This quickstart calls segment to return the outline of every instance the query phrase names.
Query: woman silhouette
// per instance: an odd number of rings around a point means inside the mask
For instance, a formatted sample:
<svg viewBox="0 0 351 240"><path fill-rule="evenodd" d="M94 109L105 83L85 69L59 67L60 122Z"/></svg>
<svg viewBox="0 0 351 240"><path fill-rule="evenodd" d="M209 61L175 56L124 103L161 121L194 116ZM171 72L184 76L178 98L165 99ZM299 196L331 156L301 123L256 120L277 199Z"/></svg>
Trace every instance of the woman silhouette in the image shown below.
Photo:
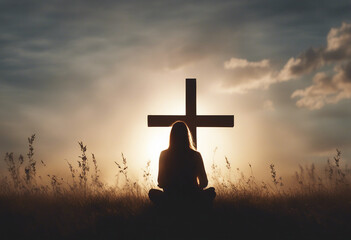
<svg viewBox="0 0 351 240"><path fill-rule="evenodd" d="M203 161L200 153L196 151L193 145L191 134L186 124L181 121L177 121L172 126L170 137L169 148L161 152L159 162L158 185L163 191L152 189L149 192L149 197L152 202L156 204L162 204L170 201L177 202L185 200L186 202L199 204L200 203L211 205L216 195L214 187L204 190L208 183L207 176L204 167Z"/></svg>

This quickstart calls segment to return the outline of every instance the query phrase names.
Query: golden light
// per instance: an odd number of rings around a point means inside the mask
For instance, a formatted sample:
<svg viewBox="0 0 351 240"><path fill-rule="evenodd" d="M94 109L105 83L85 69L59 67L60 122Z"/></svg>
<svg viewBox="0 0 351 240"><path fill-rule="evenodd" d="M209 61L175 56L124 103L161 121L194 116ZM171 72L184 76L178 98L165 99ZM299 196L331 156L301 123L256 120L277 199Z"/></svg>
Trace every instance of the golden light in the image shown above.
<svg viewBox="0 0 351 240"><path fill-rule="evenodd" d="M149 160L151 160L151 174L156 182L158 171L158 164L159 156L161 151L168 148L169 140L170 127L153 127L148 129L146 150ZM167 93L166 91L160 91L164 94L170 96L165 96L166 101L160 101L156 102L155 110L149 114L170 115L184 115L185 109L185 96L184 82L179 86L177 88L177 94L174 94L176 89L168 87ZM227 137L219 138L212 138L215 136L204 135L203 128L197 128L197 132L201 134L201 140L198 141L198 150L202 153L204 160L205 165L207 165L208 171L212 164L213 156L213 150L220 145L222 146L224 142L231 142ZM199 110L207 112L211 115L211 109L207 109L207 104L204 103L210 100L206 100L203 104L197 103L200 105ZM218 109L214 108L212 112L217 112L216 114L218 115ZM202 114L199 111L198 114ZM229 130L227 127L225 130Z"/></svg>
<svg viewBox="0 0 351 240"><path fill-rule="evenodd" d="M151 174L154 181L156 182L158 173L158 164L159 158L161 151L162 151L168 148L169 142L169 137L170 127L164 127L162 128L148 128L148 141L146 145L147 159L151 161L150 168Z"/></svg>
<svg viewBox="0 0 351 240"><path fill-rule="evenodd" d="M174 77L174 82L170 83L161 82L157 84L157 89L153 89L154 93L151 98L144 99L139 109L125 119L124 125L133 123L133 128L128 130L129 139L134 143L122 141L114 145L121 147L121 150L114 149L117 153L123 151L130 160L131 168L135 176L141 180L143 170L145 170L147 162L150 161L150 171L153 181L157 184L158 166L160 152L168 148L169 142L170 127L147 127L147 115L185 115L185 86L183 77ZM224 155L233 160L232 152L237 152L239 145L235 136L235 128L217 128L197 127L198 143L198 150L202 155L207 172L210 173L214 154L214 149L217 148L215 159L219 161L215 163L220 165L220 161L225 162ZM224 104L227 99L222 99L218 100L217 94L202 90L200 80L197 102L198 109L197 114L202 115L212 115L231 114L235 113L232 109ZM120 114L115 118L120 120ZM119 154L115 157L119 158Z"/></svg>

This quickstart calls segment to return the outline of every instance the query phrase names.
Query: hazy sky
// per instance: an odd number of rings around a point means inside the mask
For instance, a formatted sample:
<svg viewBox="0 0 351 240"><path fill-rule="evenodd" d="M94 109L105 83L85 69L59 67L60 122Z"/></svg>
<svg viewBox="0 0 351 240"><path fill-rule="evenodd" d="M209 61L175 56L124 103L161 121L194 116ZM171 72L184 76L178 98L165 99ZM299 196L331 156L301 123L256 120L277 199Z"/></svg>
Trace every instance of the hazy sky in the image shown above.
<svg viewBox="0 0 351 240"><path fill-rule="evenodd" d="M332 157L336 148L341 149L345 161L351 162L351 28L350 1L211 1L2 1L0 6L0 153L4 156L6 152L26 153L26 138L33 133L37 133L36 150L38 160L43 159L49 167L66 171L66 160L75 164L79 154L77 141L82 140L97 157L106 179L111 182L116 170L113 161L120 161L121 151L125 154L135 174L139 174L148 160L152 161L153 172L157 171L158 152L168 145L169 128L147 128L146 114L185 114L185 78L197 78L198 114L235 114L235 125L234 129L198 129L198 144L208 171L216 148L215 160L222 163L226 155L233 166L245 169L250 162L257 172L268 172L269 163L274 163L279 171L293 172L301 164L325 162L328 157Z"/></svg>

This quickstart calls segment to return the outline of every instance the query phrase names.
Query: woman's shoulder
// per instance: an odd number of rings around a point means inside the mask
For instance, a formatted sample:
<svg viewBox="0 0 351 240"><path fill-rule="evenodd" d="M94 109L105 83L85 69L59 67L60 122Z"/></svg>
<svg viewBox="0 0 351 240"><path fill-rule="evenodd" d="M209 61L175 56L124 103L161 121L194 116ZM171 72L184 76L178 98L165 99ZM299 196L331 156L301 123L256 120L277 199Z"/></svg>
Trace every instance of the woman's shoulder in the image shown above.
<svg viewBox="0 0 351 240"><path fill-rule="evenodd" d="M171 149L166 149L162 151L161 150L160 157L166 158L172 154L170 150Z"/></svg>
<svg viewBox="0 0 351 240"><path fill-rule="evenodd" d="M164 149L166 150L161 151L160 156L166 155L168 153L168 149Z"/></svg>
<svg viewBox="0 0 351 240"><path fill-rule="evenodd" d="M197 150L190 149L191 154L195 157L197 158L201 158L201 156L200 152L196 151Z"/></svg>

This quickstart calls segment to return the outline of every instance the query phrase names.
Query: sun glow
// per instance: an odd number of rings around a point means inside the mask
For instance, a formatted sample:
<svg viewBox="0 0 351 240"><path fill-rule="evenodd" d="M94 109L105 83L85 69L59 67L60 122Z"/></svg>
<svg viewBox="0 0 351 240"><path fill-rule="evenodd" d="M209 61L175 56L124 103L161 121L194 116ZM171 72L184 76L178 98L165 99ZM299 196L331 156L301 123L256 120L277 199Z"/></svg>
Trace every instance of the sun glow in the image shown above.
<svg viewBox="0 0 351 240"><path fill-rule="evenodd" d="M159 157L162 150L168 149L169 141L170 127L147 127L147 115L185 115L185 90L183 81L174 81L173 87L167 86L158 86L159 90L154 96L154 98L146 99L134 120L134 127L130 132L130 138L134 140L135 145L139 147L137 152L134 147L128 151L130 159L138 159L133 161L134 169L139 169L139 173L135 172L137 176L141 177L140 170L145 168L150 160L150 171L153 181L157 184ZM236 145L232 146L234 133L232 128L197 128L198 139L198 150L202 155L207 172L210 173L214 158L214 149L216 149L215 159L224 160L224 155L232 159L231 153L234 149ZM213 99L217 99L217 96L201 90L200 84L198 91L197 111L198 115L212 115L231 114L233 110L229 110L220 104L218 105L213 103ZM168 90L161 91L163 88ZM130 116L127 121L130 121Z"/></svg>
<svg viewBox="0 0 351 240"><path fill-rule="evenodd" d="M150 165L150 169L153 180L156 182L158 173L158 166L159 158L161 151L162 151L168 148L170 127L163 127L161 128L148 128L148 141L146 145L145 143L147 150L147 159L151 161Z"/></svg>

